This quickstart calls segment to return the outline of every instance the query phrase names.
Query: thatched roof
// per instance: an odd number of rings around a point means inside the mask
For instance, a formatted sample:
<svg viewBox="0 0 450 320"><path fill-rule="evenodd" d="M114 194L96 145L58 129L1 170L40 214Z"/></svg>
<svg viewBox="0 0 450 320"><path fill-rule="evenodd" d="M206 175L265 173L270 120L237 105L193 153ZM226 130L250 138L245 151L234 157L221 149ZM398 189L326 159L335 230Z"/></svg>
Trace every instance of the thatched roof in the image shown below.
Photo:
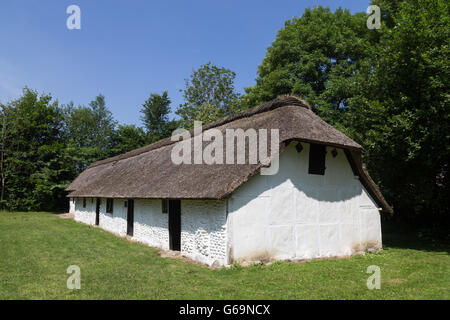
<svg viewBox="0 0 450 320"><path fill-rule="evenodd" d="M251 177L260 171L262 164L190 164L175 165L171 160L171 154L174 143L169 137L155 143L115 157L96 162L83 171L68 187L69 197L96 197L119 198L156 199L222 199L228 196ZM292 97L282 97L253 108L224 118L203 127L203 132L213 128L223 132L227 129L268 129L279 129L280 153L291 140L311 142L342 148L347 152L355 173L359 175L362 183L380 207L389 212L393 211L386 202L377 187L362 166L361 157L362 147L339 131L320 119L303 100Z"/></svg>

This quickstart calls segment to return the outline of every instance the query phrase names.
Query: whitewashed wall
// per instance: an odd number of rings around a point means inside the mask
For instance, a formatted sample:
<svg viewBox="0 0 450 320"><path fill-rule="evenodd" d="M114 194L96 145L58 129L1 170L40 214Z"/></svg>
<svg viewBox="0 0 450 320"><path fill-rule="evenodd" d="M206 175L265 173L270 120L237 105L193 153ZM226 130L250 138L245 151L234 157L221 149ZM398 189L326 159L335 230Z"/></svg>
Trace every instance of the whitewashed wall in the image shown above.
<svg viewBox="0 0 450 320"><path fill-rule="evenodd" d="M75 198L70 198L69 201L69 213L70 213L74 214L75 212Z"/></svg>
<svg viewBox="0 0 450 320"><path fill-rule="evenodd" d="M220 265L226 263L226 201L200 200L183 201L181 203L181 250L182 254L202 263L211 264L217 261ZM168 213L162 213L162 200L141 200L134 201L134 230L132 239L151 246L169 250ZM127 209L124 205L124 199L114 199L113 214L106 213L106 199L102 198L100 208L99 226L104 229L120 236L126 236L127 226ZM95 225L95 200L91 205L91 199L87 199L86 208L82 208L83 198L77 198L75 202L75 220L92 225Z"/></svg>
<svg viewBox="0 0 450 320"><path fill-rule="evenodd" d="M135 200L134 207L134 227L133 240L139 241L148 245L168 250L169 246L168 219L168 213L162 213L162 200Z"/></svg>
<svg viewBox="0 0 450 320"><path fill-rule="evenodd" d="M94 225L95 223L95 199L93 200L89 198L86 199L86 206L87 207L83 208L83 198L74 198L74 217L75 221L82 222L90 225Z"/></svg>
<svg viewBox="0 0 450 320"><path fill-rule="evenodd" d="M331 154L332 147L327 147L325 176L308 174L309 152L309 144L302 143L304 150L299 154L295 149L296 143L291 143L280 157L280 168L278 174L271 176L257 175L235 191L229 201L228 234L230 260L245 261L280 259L308 259L312 258L350 255L367 248L381 248L381 229L379 212L374 202L369 196L353 173L343 150L337 148L338 154L334 159Z"/></svg>
<svg viewBox="0 0 450 320"><path fill-rule="evenodd" d="M227 252L226 209L226 200L206 200L204 201L196 200L181 201L181 252L185 255L193 259L210 265L216 262L221 265L226 264L227 260Z"/></svg>
<svg viewBox="0 0 450 320"><path fill-rule="evenodd" d="M194 260L208 264L213 264L216 260L220 264L226 264L226 201L200 200L181 200L181 253L186 256ZM148 245L168 250L169 246L168 217L168 213L162 213L162 207L161 200L135 200L134 227L134 233L133 240L139 241Z"/></svg>
<svg viewBox="0 0 450 320"><path fill-rule="evenodd" d="M106 199L102 198L101 200L99 222L99 226L103 229L111 232L117 235L122 236L126 236L127 228L127 208L123 205L126 200L122 199L114 199L113 208L113 213L106 213ZM95 206L95 200L94 203Z"/></svg>
<svg viewBox="0 0 450 320"><path fill-rule="evenodd" d="M114 199L113 213L106 213L106 198L101 199L99 222L99 226L103 229L111 232L120 236L125 236L127 229L127 209L124 205L124 199ZM91 225L95 225L96 198L86 198L86 207L83 209L83 198L74 198L75 207L74 218L77 221Z"/></svg>

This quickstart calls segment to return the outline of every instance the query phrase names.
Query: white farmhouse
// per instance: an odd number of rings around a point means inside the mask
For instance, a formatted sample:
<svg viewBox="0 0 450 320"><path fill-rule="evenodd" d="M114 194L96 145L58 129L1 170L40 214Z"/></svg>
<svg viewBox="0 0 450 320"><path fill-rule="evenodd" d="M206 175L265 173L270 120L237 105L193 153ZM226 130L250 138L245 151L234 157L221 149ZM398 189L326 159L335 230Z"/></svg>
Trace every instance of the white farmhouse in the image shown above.
<svg viewBox="0 0 450 320"><path fill-rule="evenodd" d="M382 249L380 211L392 211L362 165L361 158L362 147L352 140L320 119L303 100L292 97L283 97L204 126L204 134L213 128L224 132L228 129L256 129L279 129L279 169L276 175L260 175L262 163L228 164L174 164L170 156L175 143L169 138L115 157L94 163L78 176L68 188L75 220L99 227L119 235L159 248L181 251L183 255L204 263L226 265L236 262L279 260L299 260L323 257L346 256L368 249Z"/></svg>

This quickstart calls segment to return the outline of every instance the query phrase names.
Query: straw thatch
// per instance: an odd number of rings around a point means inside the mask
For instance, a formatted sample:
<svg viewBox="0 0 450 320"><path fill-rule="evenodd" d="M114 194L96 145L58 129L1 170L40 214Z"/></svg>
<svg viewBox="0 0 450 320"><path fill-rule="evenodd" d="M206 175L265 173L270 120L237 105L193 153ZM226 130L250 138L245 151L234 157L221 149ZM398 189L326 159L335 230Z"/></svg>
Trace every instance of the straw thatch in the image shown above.
<svg viewBox="0 0 450 320"><path fill-rule="evenodd" d="M175 142L168 138L115 157L96 162L79 175L67 188L70 192L69 197L96 197L119 198L160 199L221 199L228 196L251 177L259 172L262 164L243 164L239 165L217 164L187 164L175 165L171 160L171 153ZM355 173L359 175L362 183L380 207L389 212L393 211L386 202L375 184L363 168L360 155L362 150L361 146L319 118L303 100L292 97L282 97L242 112L224 118L203 127L203 131L214 128L223 132L227 129L268 129L279 129L280 153L291 140L319 143L346 149Z"/></svg>

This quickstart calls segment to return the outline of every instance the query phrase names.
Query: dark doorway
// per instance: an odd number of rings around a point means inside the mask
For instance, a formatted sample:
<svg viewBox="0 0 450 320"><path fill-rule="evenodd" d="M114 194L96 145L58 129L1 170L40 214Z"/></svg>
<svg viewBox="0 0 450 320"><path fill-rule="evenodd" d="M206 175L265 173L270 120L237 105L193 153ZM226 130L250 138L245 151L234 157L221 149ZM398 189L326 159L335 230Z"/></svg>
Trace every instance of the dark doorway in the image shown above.
<svg viewBox="0 0 450 320"><path fill-rule="evenodd" d="M97 198L96 201L96 208L95 225L99 226L97 225L99 225L100 208L101 203L101 199L99 198Z"/></svg>
<svg viewBox="0 0 450 320"><path fill-rule="evenodd" d="M132 236L133 236L134 226L134 200L130 199L129 198L127 205L127 235Z"/></svg>
<svg viewBox="0 0 450 320"><path fill-rule="evenodd" d="M169 200L169 246L170 250L180 251L181 249L181 200Z"/></svg>

